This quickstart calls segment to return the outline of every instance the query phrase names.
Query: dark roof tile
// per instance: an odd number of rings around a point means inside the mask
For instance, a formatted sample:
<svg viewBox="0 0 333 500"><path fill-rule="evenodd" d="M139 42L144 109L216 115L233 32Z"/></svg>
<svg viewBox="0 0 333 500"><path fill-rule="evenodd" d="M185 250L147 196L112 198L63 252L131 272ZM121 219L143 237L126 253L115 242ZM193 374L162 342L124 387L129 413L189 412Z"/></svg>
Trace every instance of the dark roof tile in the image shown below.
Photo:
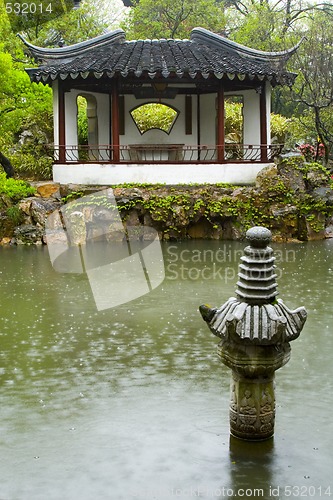
<svg viewBox="0 0 333 500"><path fill-rule="evenodd" d="M33 81L47 81L49 77L64 79L68 77L75 78L79 75L85 78L87 74L95 73L98 78L104 73L110 77L120 74L124 77L132 75L139 77L145 74L153 78L157 75L165 78L171 75L175 75L179 77L188 76L192 78L198 75L204 78L211 76L220 78L227 74L230 79L240 75L240 79L247 77L251 78L267 79L276 84L292 83L296 75L285 71L285 63L297 47L281 53L266 53L245 47L201 28L196 28L192 31L191 40L177 40L171 39L126 41L121 29L92 40L71 46L57 49L42 49L25 42L33 56L42 63L40 67L29 71L30 76Z"/></svg>

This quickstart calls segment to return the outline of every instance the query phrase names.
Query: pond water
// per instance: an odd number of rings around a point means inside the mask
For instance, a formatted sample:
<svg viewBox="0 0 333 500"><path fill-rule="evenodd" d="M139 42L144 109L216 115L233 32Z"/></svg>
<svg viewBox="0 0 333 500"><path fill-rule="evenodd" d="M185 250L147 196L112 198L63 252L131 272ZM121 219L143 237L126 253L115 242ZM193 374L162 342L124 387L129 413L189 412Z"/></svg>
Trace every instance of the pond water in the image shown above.
<svg viewBox="0 0 333 500"><path fill-rule="evenodd" d="M333 367L332 297L333 293L333 241L301 243L275 246L279 276L279 295L291 309L303 305L308 309L308 319L300 338L292 343L291 361L276 373L277 414L274 439L260 443L246 443L230 437L228 412L230 371L219 360L216 353L217 338L212 335L198 312L198 306L204 303L219 306L234 294L239 257L245 245L241 243L196 241L163 244L166 274L163 283L150 293L128 303L101 311L97 311L86 274L59 274L52 268L46 248L0 248L1 299L0 304L0 402L0 500L72 500L214 498L333 498L333 393L332 389Z"/></svg>

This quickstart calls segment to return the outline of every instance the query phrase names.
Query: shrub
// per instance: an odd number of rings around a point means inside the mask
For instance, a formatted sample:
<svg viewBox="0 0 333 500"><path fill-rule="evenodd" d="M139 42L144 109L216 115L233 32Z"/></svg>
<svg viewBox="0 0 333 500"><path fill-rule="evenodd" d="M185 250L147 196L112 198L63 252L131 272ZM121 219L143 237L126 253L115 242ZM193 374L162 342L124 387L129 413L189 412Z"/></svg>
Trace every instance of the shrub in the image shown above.
<svg viewBox="0 0 333 500"><path fill-rule="evenodd" d="M11 178L6 179L6 173L0 173L0 194L4 194L9 197L12 201L16 202L23 198L30 196L34 194L36 190L26 182L22 180L18 180Z"/></svg>
<svg viewBox="0 0 333 500"><path fill-rule="evenodd" d="M301 144L298 148L306 160L307 161L314 161L315 159L319 159L324 157L325 155L325 149L323 144L319 144L316 149L313 145L306 143L308 144Z"/></svg>

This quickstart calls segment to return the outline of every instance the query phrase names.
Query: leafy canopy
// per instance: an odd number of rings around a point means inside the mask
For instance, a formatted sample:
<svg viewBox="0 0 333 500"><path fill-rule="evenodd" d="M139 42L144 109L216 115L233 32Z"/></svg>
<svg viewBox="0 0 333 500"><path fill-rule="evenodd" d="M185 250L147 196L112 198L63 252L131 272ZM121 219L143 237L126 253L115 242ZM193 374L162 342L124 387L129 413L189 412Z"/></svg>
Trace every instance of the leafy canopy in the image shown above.
<svg viewBox="0 0 333 500"><path fill-rule="evenodd" d="M147 38L151 39L158 38L188 38L190 31L195 27L200 26L211 30L218 33L224 29L225 23L225 16L223 3L218 3L214 0L141 0L134 5L126 20L122 25L127 34L128 38L136 39Z"/></svg>

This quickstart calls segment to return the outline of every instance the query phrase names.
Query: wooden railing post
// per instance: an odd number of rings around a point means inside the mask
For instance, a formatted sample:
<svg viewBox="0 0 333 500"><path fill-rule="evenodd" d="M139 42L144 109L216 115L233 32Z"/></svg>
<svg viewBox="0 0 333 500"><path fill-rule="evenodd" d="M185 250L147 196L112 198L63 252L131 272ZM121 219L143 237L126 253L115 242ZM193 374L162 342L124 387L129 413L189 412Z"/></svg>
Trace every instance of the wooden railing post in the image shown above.
<svg viewBox="0 0 333 500"><path fill-rule="evenodd" d="M119 98L117 84L115 81L112 88L112 95L111 93L112 101L112 108L111 112L112 120L111 118L112 124L112 138L113 160L115 162L120 162L120 148L119 120Z"/></svg>
<svg viewBox="0 0 333 500"><path fill-rule="evenodd" d="M59 80L58 93L58 121L59 143L59 160L58 158L59 163L66 163L66 144L65 121L65 91Z"/></svg>
<svg viewBox="0 0 333 500"><path fill-rule="evenodd" d="M262 85L260 95L260 133L261 155L261 162L268 162L267 143L267 117L266 94L266 88L265 81Z"/></svg>

